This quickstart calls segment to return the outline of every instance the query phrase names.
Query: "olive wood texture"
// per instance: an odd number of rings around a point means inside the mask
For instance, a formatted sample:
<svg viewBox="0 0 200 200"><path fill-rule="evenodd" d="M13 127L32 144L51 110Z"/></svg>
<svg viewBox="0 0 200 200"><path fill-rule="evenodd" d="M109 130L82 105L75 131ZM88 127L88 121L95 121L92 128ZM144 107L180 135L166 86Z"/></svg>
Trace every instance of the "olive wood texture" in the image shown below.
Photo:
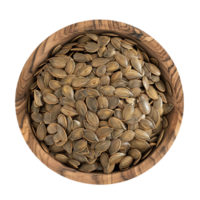
<svg viewBox="0 0 200 200"><path fill-rule="evenodd" d="M61 29L50 36L41 43L34 51L28 59L23 68L17 84L15 104L16 106L16 113L19 126L22 134L29 147L38 158L41 161L48 167L59 174L67 178L84 183L97 184L107 184L116 183L131 179L145 172L155 165L167 152L176 138L182 121L184 101L183 91L180 77L174 63L168 54L160 44L149 35L139 29L127 24L119 22L107 20L90 20L92 21L87 21L76 23ZM59 44L63 45L75 37L86 32L98 33L107 32L111 32L123 37L124 36L137 42L147 53L150 58L153 57L158 60L163 79L168 81L171 85L174 96L170 96L165 93L169 103L174 104L174 109L166 116L169 122L169 126L165 131L164 137L160 145L143 161L135 166L131 166L127 171L117 171L110 174L105 174L100 172L86 173L80 172L77 170L64 165L54 159L42 149L38 141L31 130L30 121L30 115L27 111L27 101L30 93L28 88L32 82L33 84L34 74L41 63L49 57L53 48Z"/></svg>

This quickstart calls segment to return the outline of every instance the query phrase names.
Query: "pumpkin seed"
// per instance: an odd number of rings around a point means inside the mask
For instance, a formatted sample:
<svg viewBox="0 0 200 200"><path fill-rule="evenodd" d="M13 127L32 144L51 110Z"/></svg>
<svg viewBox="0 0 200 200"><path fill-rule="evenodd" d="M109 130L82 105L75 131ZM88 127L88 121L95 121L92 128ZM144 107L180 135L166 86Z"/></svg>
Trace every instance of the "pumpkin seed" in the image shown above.
<svg viewBox="0 0 200 200"><path fill-rule="evenodd" d="M44 140L47 134L47 130L46 127L43 122L37 127L37 132L36 133L37 137L40 141Z"/></svg>
<svg viewBox="0 0 200 200"><path fill-rule="evenodd" d="M99 142L97 135L92 131L90 130L83 130L83 137L88 141L93 143L94 142Z"/></svg>
<svg viewBox="0 0 200 200"><path fill-rule="evenodd" d="M46 93L43 97L44 102L48 103L49 104L57 104L59 101L57 97L53 94L49 93Z"/></svg>
<svg viewBox="0 0 200 200"><path fill-rule="evenodd" d="M113 130L114 129L107 126L105 126L100 128L99 128L96 133L96 134L98 137L99 138L104 138L111 134Z"/></svg>
<svg viewBox="0 0 200 200"><path fill-rule="evenodd" d="M119 167L121 170L129 168L129 167L132 163L133 162L133 158L131 156L127 156L123 158L120 162Z"/></svg>
<svg viewBox="0 0 200 200"><path fill-rule="evenodd" d="M67 106L63 106L61 109L61 111L64 115L69 116L73 116L78 115L78 113L73 107Z"/></svg>
<svg viewBox="0 0 200 200"><path fill-rule="evenodd" d="M102 141L98 143L97 142L96 148L95 146L96 151L100 152L104 152L105 151L110 147L111 143L110 141Z"/></svg>
<svg viewBox="0 0 200 200"><path fill-rule="evenodd" d="M108 122L111 127L115 129L122 129L126 130L126 128L123 122L119 119L115 117L110 117Z"/></svg>
<svg viewBox="0 0 200 200"><path fill-rule="evenodd" d="M129 142L129 141L133 140L134 136L135 136L135 132L134 132L130 130L126 130L128 131L124 131L120 137L120 140L125 142Z"/></svg>

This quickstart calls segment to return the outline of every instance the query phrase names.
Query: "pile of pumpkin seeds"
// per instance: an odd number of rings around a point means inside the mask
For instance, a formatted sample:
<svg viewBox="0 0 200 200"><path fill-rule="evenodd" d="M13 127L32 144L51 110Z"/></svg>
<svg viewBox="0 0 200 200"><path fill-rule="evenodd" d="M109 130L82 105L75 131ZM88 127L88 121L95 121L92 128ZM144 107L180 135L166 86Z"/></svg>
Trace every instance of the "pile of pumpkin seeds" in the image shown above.
<svg viewBox="0 0 200 200"><path fill-rule="evenodd" d="M126 170L139 163L149 155L161 142L164 135L164 130L168 125L168 120L164 115L168 114L174 106L167 102L165 92L172 96L172 90L169 82L161 80L161 74L158 61L154 58L149 58L145 52L135 41L125 38L121 38L117 35L113 33L105 33L98 35L90 33L83 35L79 35L67 44L56 46L52 51L50 58L40 65L38 70L35 74L35 81L30 85L31 94L28 103L28 112L31 113L32 125L32 130L39 141L42 148L54 158L65 165L75 168L83 172L101 171L105 173L109 173L119 170Z"/></svg>

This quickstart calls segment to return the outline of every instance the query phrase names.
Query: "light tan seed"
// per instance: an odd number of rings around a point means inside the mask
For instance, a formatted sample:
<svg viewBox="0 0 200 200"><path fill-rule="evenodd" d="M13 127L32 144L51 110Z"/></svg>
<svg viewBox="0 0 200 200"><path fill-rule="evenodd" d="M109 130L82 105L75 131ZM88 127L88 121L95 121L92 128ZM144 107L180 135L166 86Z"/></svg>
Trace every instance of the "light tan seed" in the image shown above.
<svg viewBox="0 0 200 200"><path fill-rule="evenodd" d="M80 164L80 162L74 159L68 159L68 164L73 167L75 168L79 168L78 167Z"/></svg>
<svg viewBox="0 0 200 200"><path fill-rule="evenodd" d="M61 45L57 45L52 51L51 55L53 56L54 55L63 47Z"/></svg>
<svg viewBox="0 0 200 200"><path fill-rule="evenodd" d="M71 84L73 80L76 76L75 74L70 74L72 75L68 75L60 81L60 84L63 85L71 85Z"/></svg>
<svg viewBox="0 0 200 200"><path fill-rule="evenodd" d="M164 116L162 117L163 121L162 119L162 124L163 128L167 128L168 126L168 121L166 117Z"/></svg>
<svg viewBox="0 0 200 200"><path fill-rule="evenodd" d="M71 86L67 85L65 85L62 87L62 91L63 95L69 99L74 99L74 92Z"/></svg>
<svg viewBox="0 0 200 200"><path fill-rule="evenodd" d="M115 56L116 61L121 65L121 66L126 67L128 66L128 62L127 58L123 55L119 53L118 52Z"/></svg>
<svg viewBox="0 0 200 200"><path fill-rule="evenodd" d="M128 142L132 140L133 140L133 139L135 136L135 132L134 132L130 130L126 130L128 131L124 131L120 137L120 140L124 142Z"/></svg>
<svg viewBox="0 0 200 200"><path fill-rule="evenodd" d="M95 146L96 151L100 152L104 152L105 151L110 147L111 143L110 141L102 141L98 143L97 142L96 148Z"/></svg>
<svg viewBox="0 0 200 200"><path fill-rule="evenodd" d="M62 107L59 103L58 105L55 105L52 110L51 113L51 119L50 117L51 121L55 121L53 120L57 119L58 115L60 114L61 108Z"/></svg>
<svg viewBox="0 0 200 200"><path fill-rule="evenodd" d="M91 111L95 113L97 112L98 104L96 98L92 96L90 96L86 98L86 102L87 108Z"/></svg>
<svg viewBox="0 0 200 200"><path fill-rule="evenodd" d="M151 149L144 154L141 159L142 160L143 160L150 154L153 149L152 147Z"/></svg>
<svg viewBox="0 0 200 200"><path fill-rule="evenodd" d="M115 96L111 96L108 101L109 109L115 109L119 104L119 97Z"/></svg>
<svg viewBox="0 0 200 200"><path fill-rule="evenodd" d="M112 45L117 49L120 50L121 48L121 38L117 37L113 37L111 40Z"/></svg>
<svg viewBox="0 0 200 200"><path fill-rule="evenodd" d="M133 162L133 158L131 156L127 156L123 158L120 162L119 167L121 170L129 168L129 167L132 163Z"/></svg>
<svg viewBox="0 0 200 200"><path fill-rule="evenodd" d="M73 59L78 62L88 62L89 61L86 55L86 54L79 53L75 53L73 56Z"/></svg>
<svg viewBox="0 0 200 200"><path fill-rule="evenodd" d="M161 81L160 80L160 76L157 76L152 74L151 76L151 80L156 83L157 82Z"/></svg>
<svg viewBox="0 0 200 200"><path fill-rule="evenodd" d="M155 100L158 99L158 95L156 91L153 86L150 85L148 90L146 90L147 95L151 98Z"/></svg>
<svg viewBox="0 0 200 200"><path fill-rule="evenodd" d="M164 131L163 129L159 136L156 144L156 147L158 147L162 140L164 135Z"/></svg>
<svg viewBox="0 0 200 200"><path fill-rule="evenodd" d="M110 37L106 36L101 36L98 38L98 42L99 46L106 46L110 41Z"/></svg>
<svg viewBox="0 0 200 200"><path fill-rule="evenodd" d="M70 75L71 74L74 72L75 68L75 63L73 59L71 57L67 63L66 67L65 68L65 72Z"/></svg>
<svg viewBox="0 0 200 200"><path fill-rule="evenodd" d="M90 164L86 163L82 164L80 168L79 167L79 171L86 172L91 172L97 169L98 167L98 163L96 162L92 163L94 164Z"/></svg>
<svg viewBox="0 0 200 200"><path fill-rule="evenodd" d="M149 82L147 76L143 76L142 81L143 85L146 91L147 90L149 89Z"/></svg>
<svg viewBox="0 0 200 200"><path fill-rule="evenodd" d="M78 100L76 103L76 109L77 111L80 115L85 117L87 112L87 108L85 104L82 100Z"/></svg>
<svg viewBox="0 0 200 200"><path fill-rule="evenodd" d="M113 82L112 85L114 88L123 88L127 86L128 82L123 80L117 80Z"/></svg>
<svg viewBox="0 0 200 200"><path fill-rule="evenodd" d="M131 59L131 63L134 69L140 73L141 75L142 73L142 67L144 62L141 60L140 60L136 57L132 57Z"/></svg>
<svg viewBox="0 0 200 200"><path fill-rule="evenodd" d="M68 157L66 155L60 154L56 154L55 156L56 160L58 160L60 162L65 164L68 163Z"/></svg>
<svg viewBox="0 0 200 200"><path fill-rule="evenodd" d="M115 55L116 51L115 53L115 49L108 49L106 50L105 50L103 55L105 58L109 58Z"/></svg>
<svg viewBox="0 0 200 200"><path fill-rule="evenodd" d="M109 72L113 72L119 69L119 64L115 61L111 61L113 62L109 62L106 66L106 71Z"/></svg>
<svg viewBox="0 0 200 200"><path fill-rule="evenodd" d="M81 70L77 72L77 76L86 76L90 74L92 70L92 66L90 65L86 65L81 69L79 69Z"/></svg>
<svg viewBox="0 0 200 200"><path fill-rule="evenodd" d="M56 68L64 68L66 65L66 61L64 59L57 57L52 57L54 58L50 58L49 60L52 66Z"/></svg>
<svg viewBox="0 0 200 200"><path fill-rule="evenodd" d="M67 106L63 106L61 109L61 111L64 115L69 116L73 116L78 115L78 113L73 107Z"/></svg>
<svg viewBox="0 0 200 200"><path fill-rule="evenodd" d="M102 109L98 111L97 114L100 120L106 120L112 116L114 112L113 110L109 109Z"/></svg>
<svg viewBox="0 0 200 200"><path fill-rule="evenodd" d="M88 111L86 115L87 122L91 125L97 127L98 127L99 123L99 119L97 115L94 113L90 111Z"/></svg>
<svg viewBox="0 0 200 200"><path fill-rule="evenodd" d="M55 90L54 95L59 98L62 98L63 97L62 88Z"/></svg>
<svg viewBox="0 0 200 200"><path fill-rule="evenodd" d="M166 103L167 103L167 100L164 94L164 93L157 91L159 95L160 95L163 102Z"/></svg>
<svg viewBox="0 0 200 200"><path fill-rule="evenodd" d="M39 113L36 114L34 111L31 115L31 117L34 122L38 122L38 123L43 121L43 118L41 114Z"/></svg>
<svg viewBox="0 0 200 200"><path fill-rule="evenodd" d="M55 135L46 135L44 139L44 143L49 146L53 145L54 144L53 137Z"/></svg>
<svg viewBox="0 0 200 200"><path fill-rule="evenodd" d="M120 163L122 159L127 155L124 153L123 153L118 152L114 154L109 158L109 162L111 165L114 164Z"/></svg>
<svg viewBox="0 0 200 200"><path fill-rule="evenodd" d="M128 83L128 87L132 89L133 88L141 88L143 85L141 80L130 80Z"/></svg>
<svg viewBox="0 0 200 200"><path fill-rule="evenodd" d="M110 84L110 76L106 75L103 75L100 80L100 85L105 86Z"/></svg>
<svg viewBox="0 0 200 200"><path fill-rule="evenodd" d="M50 112L46 112L43 117L43 120L45 124L50 124L51 122L51 113Z"/></svg>
<svg viewBox="0 0 200 200"><path fill-rule="evenodd" d="M111 75L111 84L115 82L117 80L122 80L122 72L120 71L118 71L114 73Z"/></svg>
<svg viewBox="0 0 200 200"><path fill-rule="evenodd" d="M57 118L58 124L60 124L64 129L65 131L67 128L67 121L66 117L62 114L59 114Z"/></svg>
<svg viewBox="0 0 200 200"><path fill-rule="evenodd" d="M159 111L160 114L160 111L163 107L163 103L161 98L159 94L158 97L158 99L154 101L153 106L155 109Z"/></svg>
<svg viewBox="0 0 200 200"><path fill-rule="evenodd" d="M66 72L64 70L56 68L53 68L53 67L49 65L48 68L48 70L54 77L59 78L63 78L67 76Z"/></svg>
<svg viewBox="0 0 200 200"><path fill-rule="evenodd" d="M134 160L136 160L140 158L141 158L141 152L139 150L135 149L131 149L128 153L128 155L132 156Z"/></svg>
<svg viewBox="0 0 200 200"><path fill-rule="evenodd" d="M87 146L87 141L83 139L78 141L77 141L74 147L74 152L80 152L84 150Z"/></svg>
<svg viewBox="0 0 200 200"><path fill-rule="evenodd" d="M80 128L73 130L69 136L68 139L70 139L72 141L81 139L83 135L82 134L82 133L84 129L83 128Z"/></svg>
<svg viewBox="0 0 200 200"><path fill-rule="evenodd" d="M75 107L76 101L73 99L68 99L67 97L63 97L58 100L60 100L60 104L66 106L64 105L69 106L70 106L75 108L76 106Z"/></svg>
<svg viewBox="0 0 200 200"><path fill-rule="evenodd" d="M44 79L42 76L38 76L37 79L37 86L41 89L39 90L43 90L45 88Z"/></svg>
<svg viewBox="0 0 200 200"><path fill-rule="evenodd" d="M154 122L152 122L146 119L141 119L140 122L141 129L142 127L144 130L153 129L155 128L155 126Z"/></svg>
<svg viewBox="0 0 200 200"><path fill-rule="evenodd" d="M114 140L121 136L124 130L125 129L115 129L114 131L113 129L112 136L113 140Z"/></svg>
<svg viewBox="0 0 200 200"><path fill-rule="evenodd" d="M89 130L83 130L83 137L88 141L94 143L95 142L99 142L99 140L97 136L93 131Z"/></svg>
<svg viewBox="0 0 200 200"><path fill-rule="evenodd" d="M119 119L115 117L110 117L108 122L111 127L115 129L122 129L126 130L126 128L123 122Z"/></svg>
<svg viewBox="0 0 200 200"><path fill-rule="evenodd" d="M99 77L103 77L101 76L105 75L106 71L106 66L104 65L99 67L98 67L96 71L96 75Z"/></svg>
<svg viewBox="0 0 200 200"><path fill-rule="evenodd" d="M94 89L87 88L87 89L81 91L81 92L84 96L85 97L92 96L96 98L100 95L98 91Z"/></svg>
<svg viewBox="0 0 200 200"><path fill-rule="evenodd" d="M44 84L47 88L49 86L49 82L55 78L48 72L46 72L44 76Z"/></svg>
<svg viewBox="0 0 200 200"><path fill-rule="evenodd" d="M43 97L44 102L48 103L49 104L57 104L59 101L57 97L53 94L49 93L46 93Z"/></svg>
<svg viewBox="0 0 200 200"><path fill-rule="evenodd" d="M141 94L142 90L139 88L134 88L130 90L132 94L132 97L135 98L139 96Z"/></svg>
<svg viewBox="0 0 200 200"><path fill-rule="evenodd" d="M133 95L128 89L124 88L118 88L114 90L114 94L118 96L120 98L126 98L134 96Z"/></svg>
<svg viewBox="0 0 200 200"><path fill-rule="evenodd" d="M43 122L37 127L37 129L36 134L38 139L41 141L45 139L43 138L45 138L47 134L47 130L46 127Z"/></svg>
<svg viewBox="0 0 200 200"><path fill-rule="evenodd" d="M44 104L41 93L39 92L41 91L35 90L34 91L34 99L35 103L39 106L42 106Z"/></svg>
<svg viewBox="0 0 200 200"><path fill-rule="evenodd" d="M59 56L67 54L70 50L72 48L70 47L66 48L64 48L58 51L55 55L55 56Z"/></svg>
<svg viewBox="0 0 200 200"><path fill-rule="evenodd" d="M114 92L115 88L112 86L104 86L100 88L100 91L104 94L110 96L114 94Z"/></svg>
<svg viewBox="0 0 200 200"><path fill-rule="evenodd" d="M52 93L53 95L54 91L52 89L48 88L44 88L41 92L42 96L43 96L47 93Z"/></svg>
<svg viewBox="0 0 200 200"><path fill-rule="evenodd" d="M147 101L146 100L142 95L141 97L140 95L138 104L140 109L143 114L148 115L150 113L151 109L149 102Z"/></svg>
<svg viewBox="0 0 200 200"><path fill-rule="evenodd" d="M127 104L123 110L122 113L122 117L123 115L124 120L129 120L133 115L134 111L134 107L132 103L128 104Z"/></svg>
<svg viewBox="0 0 200 200"><path fill-rule="evenodd" d="M98 105L99 109L107 109L108 107L108 101L106 97L100 96L99 98L98 96L97 102L98 100Z"/></svg>
<svg viewBox="0 0 200 200"><path fill-rule="evenodd" d="M98 127L93 126L89 124L85 119L83 122L85 128L91 130L95 132L97 131Z"/></svg>
<svg viewBox="0 0 200 200"><path fill-rule="evenodd" d="M166 89L164 84L161 80L155 83L156 88L162 92L165 92Z"/></svg>
<svg viewBox="0 0 200 200"><path fill-rule="evenodd" d="M106 126L100 128L96 131L96 135L99 137L97 138L104 138L111 134L113 130L113 128Z"/></svg>
<svg viewBox="0 0 200 200"><path fill-rule="evenodd" d="M86 43L85 48L87 52L93 53L98 51L100 47L99 45L93 42L87 44Z"/></svg>
<svg viewBox="0 0 200 200"><path fill-rule="evenodd" d="M104 65L105 65L110 61L108 59L104 58L97 58L93 60L92 63L93 68L94 67L98 67Z"/></svg>
<svg viewBox="0 0 200 200"><path fill-rule="evenodd" d="M86 87L91 88L96 88L99 83L100 79L96 77L92 78L87 82L88 83L84 86Z"/></svg>
<svg viewBox="0 0 200 200"><path fill-rule="evenodd" d="M165 115L169 113L170 111L171 113L171 109L172 110L174 106L171 104L163 104L163 114Z"/></svg>
<svg viewBox="0 0 200 200"><path fill-rule="evenodd" d="M55 80L51 80L49 83L49 87L53 90L56 90L61 88L62 86L59 81Z"/></svg>
<svg viewBox="0 0 200 200"><path fill-rule="evenodd" d="M145 63L145 65L151 73L155 75L160 76L161 74L160 70L153 64L151 63Z"/></svg>
<svg viewBox="0 0 200 200"><path fill-rule="evenodd" d="M93 40L96 41L98 40L98 36L95 34L90 33L86 33L87 36Z"/></svg>
<svg viewBox="0 0 200 200"><path fill-rule="evenodd" d="M53 123L49 124L47 128L47 132L50 134L55 134L57 131L57 123Z"/></svg>
<svg viewBox="0 0 200 200"><path fill-rule="evenodd" d="M150 140L150 138L148 134L144 131L140 129L137 129L133 132L135 132L135 137L140 140Z"/></svg>
<svg viewBox="0 0 200 200"><path fill-rule="evenodd" d="M100 163L102 166L102 167L107 169L109 166L109 157L107 153L103 152L100 156Z"/></svg>
<svg viewBox="0 0 200 200"><path fill-rule="evenodd" d="M128 71L124 74L127 79L129 80L138 79L142 77L142 76L138 71L134 70L130 70Z"/></svg>
<svg viewBox="0 0 200 200"><path fill-rule="evenodd" d="M101 57L102 57L104 53L107 49L105 46L101 46L97 52L98 56ZM105 56L104 55L104 57L105 57Z"/></svg>
<svg viewBox="0 0 200 200"><path fill-rule="evenodd" d="M88 83L89 79L84 77L77 77L75 78L74 78L72 82L72 86L76 88L83 87Z"/></svg>
<svg viewBox="0 0 200 200"><path fill-rule="evenodd" d="M147 142L134 139L130 142L131 147L134 149L143 149L151 147L150 146L148 142L147 144Z"/></svg>
<svg viewBox="0 0 200 200"><path fill-rule="evenodd" d="M53 145L49 147L49 150L52 152L59 152L63 150L63 148L64 147L60 146Z"/></svg>
<svg viewBox="0 0 200 200"><path fill-rule="evenodd" d="M114 116L120 119L121 120L123 120L122 111L122 109L118 108L119 109L115 109L114 114Z"/></svg>

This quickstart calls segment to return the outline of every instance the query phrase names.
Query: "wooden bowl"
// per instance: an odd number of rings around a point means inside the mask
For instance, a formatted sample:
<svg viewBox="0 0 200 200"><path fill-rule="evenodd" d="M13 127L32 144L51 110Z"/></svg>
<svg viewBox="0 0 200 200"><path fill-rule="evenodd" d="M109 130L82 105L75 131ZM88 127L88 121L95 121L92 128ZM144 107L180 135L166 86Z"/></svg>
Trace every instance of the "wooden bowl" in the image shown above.
<svg viewBox="0 0 200 200"><path fill-rule="evenodd" d="M29 147L36 156L47 166L54 171L63 176L70 179L81 182L93 184L108 184L121 182L135 177L145 172L156 164L167 152L176 138L182 121L184 100L182 86L179 74L171 58L161 45L150 36L139 29L127 24L119 22L107 20L92 20L90 21L86 21L73 24L62 29L54 33L41 43L34 51L28 59L22 70L21 74L19 78L16 93L16 111L18 123L22 134ZM29 94L29 87L31 83L33 83L33 76L40 64L47 59L54 47L59 44L64 44L68 42L73 38L87 31L95 33L108 32L118 33L118 35L127 37L135 41L144 49L145 49L149 57L153 57L157 59L162 73L162 78L170 83L173 91L173 96L166 95L169 103L174 104L174 109L166 116L169 122L169 126L165 131L165 135L162 142L156 150L149 155L146 159L136 166L132 166L129 170L114 172L110 174L97 173L83 173L62 164L54 159L42 149L38 141L35 137L31 129L30 122L30 116L27 112L27 101Z"/></svg>

